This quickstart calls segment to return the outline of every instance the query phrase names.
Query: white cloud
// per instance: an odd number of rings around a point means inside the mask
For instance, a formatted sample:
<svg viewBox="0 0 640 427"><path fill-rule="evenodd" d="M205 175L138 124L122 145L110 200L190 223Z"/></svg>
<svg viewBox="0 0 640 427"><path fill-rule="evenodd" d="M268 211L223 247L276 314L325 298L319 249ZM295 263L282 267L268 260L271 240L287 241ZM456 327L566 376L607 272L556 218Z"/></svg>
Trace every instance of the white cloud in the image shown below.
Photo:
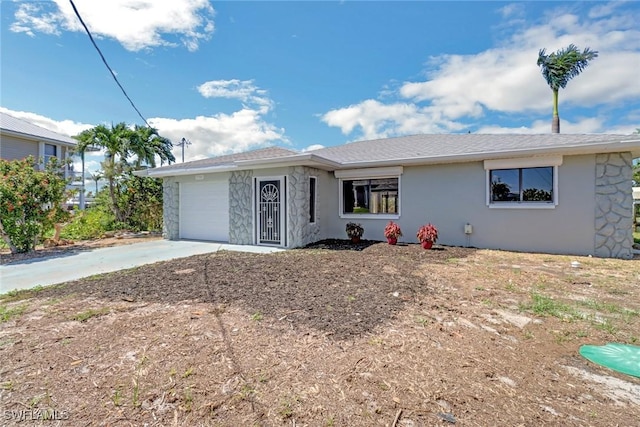
<svg viewBox="0 0 640 427"><path fill-rule="evenodd" d="M177 40L190 51L197 50L201 41L209 39L214 31L214 10L208 0L184 0L162 1L140 0L114 0L106 1L84 0L75 0L76 7L94 37L104 37L116 39L128 50L133 51L160 46L178 46ZM69 2L65 0L53 0L53 2L21 2L15 14L15 20L10 27L12 31L25 33L33 37L36 32L57 35L64 31L84 31Z"/></svg>
<svg viewBox="0 0 640 427"><path fill-rule="evenodd" d="M551 132L551 120L535 120L529 126L513 127L508 127L493 125L481 126L476 133L493 134L542 134ZM579 134L602 133L604 130L604 121L600 118L584 118L576 122L573 122L565 120L561 120L561 133ZM628 133L609 129L606 133Z"/></svg>
<svg viewBox="0 0 640 427"><path fill-rule="evenodd" d="M314 144L300 150L303 152L308 152L325 148L325 146L321 144Z"/></svg>
<svg viewBox="0 0 640 427"><path fill-rule="evenodd" d="M206 98L218 98L237 99L241 101L246 105L255 105L259 107L261 113L266 114L273 106L273 101L267 97L267 91L259 88L255 86L253 80L246 80L242 81L237 79L219 80L207 81L196 88L202 96Z"/></svg>
<svg viewBox="0 0 640 427"><path fill-rule="evenodd" d="M519 18L523 16L524 12L524 4L520 3L510 3L499 9L498 8L498 12L505 18L512 18L516 17Z"/></svg>
<svg viewBox="0 0 640 427"><path fill-rule="evenodd" d="M269 145L279 142L288 143L283 130L265 121L259 111L246 108L231 114L217 114L213 116L199 116L192 118L178 120L170 118L149 118L149 123L158 130L160 134L176 143L180 142L183 137L193 143L185 148L185 161L201 159L231 153L235 153ZM174 147L173 153L177 161L181 161L182 147Z"/></svg>
<svg viewBox="0 0 640 427"><path fill-rule="evenodd" d="M582 17L558 7L546 12L544 23L531 24L519 19L526 10L519 4L511 4L498 9L509 31L499 44L476 54L464 55L445 54L429 58L425 72L427 80L404 82L396 89L383 88L385 103L370 99L342 108L331 110L320 117L328 126L339 127L344 134L358 133L356 137L369 139L426 132L447 132L463 130L471 123L488 122L483 131L506 129L512 132L549 132L552 100L552 94L536 64L539 49L544 47L551 52L573 43L582 48L590 47L600 53L585 71L560 92L560 115L574 107L584 107L609 110L625 103L640 101L640 80L637 76L640 65L640 31L637 27L640 12L616 11L617 6L604 7L598 5L586 11L592 17ZM577 122L563 124L562 132L605 132L628 127L623 125L607 126L606 118L599 115L594 119L573 119ZM549 118L522 128L504 128L489 124L493 114L542 116L548 113ZM505 27L498 26L501 35L505 35Z"/></svg>
<svg viewBox="0 0 640 427"><path fill-rule="evenodd" d="M358 104L343 108L332 110L322 116L322 120L330 126L339 127L345 136L352 133L356 127L360 128L363 138L368 139L384 138L395 135L418 133L441 133L461 130L465 126L442 118L440 113L437 109L429 107L419 107L415 104L407 103L384 104L376 100L369 99Z"/></svg>

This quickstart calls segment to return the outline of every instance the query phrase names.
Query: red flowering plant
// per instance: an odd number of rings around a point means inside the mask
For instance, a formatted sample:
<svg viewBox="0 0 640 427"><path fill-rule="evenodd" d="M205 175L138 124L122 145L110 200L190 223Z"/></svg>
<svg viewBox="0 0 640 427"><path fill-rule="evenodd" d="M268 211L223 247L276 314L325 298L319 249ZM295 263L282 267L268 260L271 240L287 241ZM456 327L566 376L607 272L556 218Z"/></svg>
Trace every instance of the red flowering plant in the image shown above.
<svg viewBox="0 0 640 427"><path fill-rule="evenodd" d="M384 230L384 234L385 238L390 239L397 239L397 238L402 236L402 232L400 226L396 223L392 221L389 221Z"/></svg>
<svg viewBox="0 0 640 427"><path fill-rule="evenodd" d="M436 227L430 223L427 224L420 227L417 233L417 239L421 242L429 241L435 243L438 238L438 232Z"/></svg>

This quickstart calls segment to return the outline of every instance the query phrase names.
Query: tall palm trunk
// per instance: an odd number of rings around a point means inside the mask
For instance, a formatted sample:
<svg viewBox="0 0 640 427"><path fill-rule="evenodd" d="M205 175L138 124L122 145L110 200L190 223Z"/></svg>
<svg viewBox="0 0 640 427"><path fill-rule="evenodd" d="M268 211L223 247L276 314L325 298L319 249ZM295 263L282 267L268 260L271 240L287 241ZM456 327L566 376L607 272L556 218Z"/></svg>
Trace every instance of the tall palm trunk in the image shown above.
<svg viewBox="0 0 640 427"><path fill-rule="evenodd" d="M552 129L552 133L560 133L560 122L558 110L558 94L559 90L555 89L557 90L553 90L553 106Z"/></svg>

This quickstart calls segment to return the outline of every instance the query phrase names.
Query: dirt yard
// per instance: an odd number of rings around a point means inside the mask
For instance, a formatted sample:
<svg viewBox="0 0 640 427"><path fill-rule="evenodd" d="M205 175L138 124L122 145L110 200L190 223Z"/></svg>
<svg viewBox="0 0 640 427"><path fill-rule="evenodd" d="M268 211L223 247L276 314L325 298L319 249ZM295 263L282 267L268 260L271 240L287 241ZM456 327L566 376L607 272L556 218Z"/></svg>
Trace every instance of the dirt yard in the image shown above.
<svg viewBox="0 0 640 427"><path fill-rule="evenodd" d="M635 426L640 421L640 379L611 371L585 360L577 353L580 345L619 342L640 345L640 262L442 247L427 251L418 246L366 242L356 247L336 241L314 247L267 255L227 252L184 258L51 287L0 296L0 425L33 425L31 418L51 417L64 426L484 426ZM36 425L56 425L47 420Z"/></svg>

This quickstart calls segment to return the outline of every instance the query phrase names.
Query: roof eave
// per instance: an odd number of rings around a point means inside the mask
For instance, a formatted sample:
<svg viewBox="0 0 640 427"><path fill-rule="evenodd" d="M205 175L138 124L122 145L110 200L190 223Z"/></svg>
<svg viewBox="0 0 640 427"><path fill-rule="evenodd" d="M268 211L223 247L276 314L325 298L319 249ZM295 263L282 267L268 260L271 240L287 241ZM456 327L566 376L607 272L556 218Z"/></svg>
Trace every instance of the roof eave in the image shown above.
<svg viewBox="0 0 640 427"><path fill-rule="evenodd" d="M225 164L226 165L210 166L195 168L180 168L163 170L160 168L159 170L153 169L146 169L134 172L138 176L146 176L160 178L176 176L193 175L198 174L213 173L226 172L239 169L235 165ZM141 172L146 170L146 174L140 174L137 172Z"/></svg>
<svg viewBox="0 0 640 427"><path fill-rule="evenodd" d="M69 142L56 139L43 137L26 133L20 132L15 131L7 129L2 129L2 133L8 135L18 137L24 139L30 140L34 142L42 142L53 143L64 146L69 147L76 147L78 143L74 142Z"/></svg>

